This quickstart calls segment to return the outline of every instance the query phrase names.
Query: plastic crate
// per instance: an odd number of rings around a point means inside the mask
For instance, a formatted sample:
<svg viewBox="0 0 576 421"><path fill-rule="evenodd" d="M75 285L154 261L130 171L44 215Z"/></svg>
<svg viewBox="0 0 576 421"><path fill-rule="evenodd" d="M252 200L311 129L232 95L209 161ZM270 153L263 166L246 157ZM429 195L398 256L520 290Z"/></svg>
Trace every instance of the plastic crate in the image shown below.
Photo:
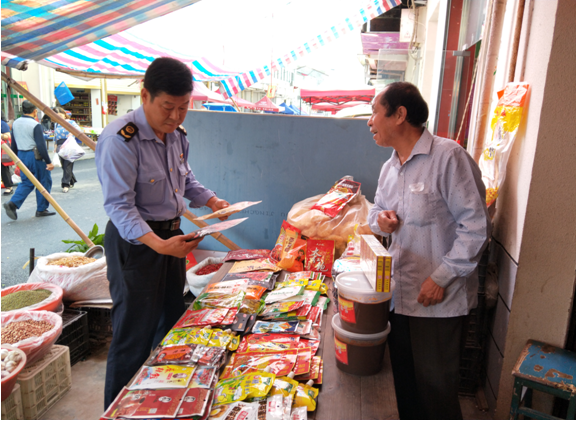
<svg viewBox="0 0 576 421"><path fill-rule="evenodd" d="M29 366L26 366L20 373L16 382L20 385L24 417L26 419L38 419L51 407L60 400L64 393L70 389L71 385L71 372L69 348L61 345L54 345L48 354L38 361Z"/></svg>
<svg viewBox="0 0 576 421"><path fill-rule="evenodd" d="M69 348L71 365L72 366L87 356L90 350L88 319L87 312L70 309L65 309L62 315L63 325L62 334L56 342L56 344L70 347Z"/></svg>
<svg viewBox="0 0 576 421"><path fill-rule="evenodd" d="M98 347L104 344L112 335L111 309L92 307L82 307L78 309L87 313L90 347Z"/></svg>
<svg viewBox="0 0 576 421"><path fill-rule="evenodd" d="M1 403L1 416L2 420L24 420L22 402L20 389L20 385L16 383L9 397Z"/></svg>

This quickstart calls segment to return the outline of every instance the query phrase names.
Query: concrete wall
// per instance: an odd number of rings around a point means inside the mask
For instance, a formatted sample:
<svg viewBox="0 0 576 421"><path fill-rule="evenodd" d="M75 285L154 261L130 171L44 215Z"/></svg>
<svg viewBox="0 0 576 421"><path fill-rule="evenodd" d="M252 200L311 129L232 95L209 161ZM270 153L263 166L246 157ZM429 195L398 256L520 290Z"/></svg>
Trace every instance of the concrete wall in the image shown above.
<svg viewBox="0 0 576 421"><path fill-rule="evenodd" d="M522 123L508 163L506 179L498 200L495 221L493 256L499 266L499 297L492 324L488 354L487 397L498 419L507 418L512 394L513 377L510 373L527 339L537 339L559 347L564 347L574 292L576 263L576 225L574 218L576 207L576 170L574 163L576 156L576 73L572 70L576 64L576 50L573 43L576 33L573 17L576 12L576 3L570 0L528 1L534 8L530 22L526 13L523 29L523 40L529 32L526 49L520 48L517 70L517 79L525 68L524 80L532 84ZM549 397L535 397L537 407L550 411L553 402Z"/></svg>
<svg viewBox="0 0 576 421"><path fill-rule="evenodd" d="M341 176L350 175L362 183L362 191L372 203L381 166L391 155L391 149L376 146L364 119L340 119L336 118L199 111L189 111L184 123L190 143L189 163L198 180L231 203L263 200L261 204L248 209L235 217L249 217L248 221L223 233L243 248L272 248L279 233L282 220L285 219L293 204L306 198L325 193ZM199 248L225 251L225 247L212 238L206 238ZM189 232L197 228L186 219L183 225L184 232ZM208 207L191 211L198 215L209 214Z"/></svg>

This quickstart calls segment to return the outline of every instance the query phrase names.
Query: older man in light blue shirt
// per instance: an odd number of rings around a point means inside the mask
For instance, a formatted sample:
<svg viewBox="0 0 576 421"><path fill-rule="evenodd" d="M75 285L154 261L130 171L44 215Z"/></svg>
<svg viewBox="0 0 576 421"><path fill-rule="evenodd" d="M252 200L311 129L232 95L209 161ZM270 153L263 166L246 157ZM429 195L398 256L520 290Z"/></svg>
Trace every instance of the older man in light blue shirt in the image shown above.
<svg viewBox="0 0 576 421"><path fill-rule="evenodd" d="M105 243L111 296L113 300L112 321L114 334L108 355L105 388L105 406L108 407L149 356L151 349L156 346L185 311L183 293L185 281L185 256L195 248L200 240L192 240L192 234L184 235L180 228L180 218L186 210L185 198L189 200L191 207L207 206L216 211L230 205L197 181L187 162L190 144L181 125L187 114L192 88L192 75L187 66L176 60L168 58L158 58L150 65L145 75L141 94L143 105L108 125L101 134L96 151L96 165L104 196L104 207L110 219L105 231Z"/></svg>
<svg viewBox="0 0 576 421"><path fill-rule="evenodd" d="M369 214L369 224L373 232L391 238L390 252L393 260L393 276L396 286L391 317L392 331L389 340L400 419L462 419L458 398L458 377L460 340L465 316L477 305L478 283L477 264L490 236L490 221L485 203L485 189L478 166L462 147L454 141L433 136L424 126L428 116L427 106L415 86L404 82L390 84L374 99L373 114L368 124L378 146L395 148L392 157L382 166L374 205Z"/></svg>

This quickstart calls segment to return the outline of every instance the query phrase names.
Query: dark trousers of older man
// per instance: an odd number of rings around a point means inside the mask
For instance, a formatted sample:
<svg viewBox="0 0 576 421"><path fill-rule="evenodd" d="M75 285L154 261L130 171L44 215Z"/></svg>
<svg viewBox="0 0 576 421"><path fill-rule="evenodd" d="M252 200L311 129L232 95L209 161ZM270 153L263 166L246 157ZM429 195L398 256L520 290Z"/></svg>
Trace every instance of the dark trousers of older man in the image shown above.
<svg viewBox="0 0 576 421"><path fill-rule="evenodd" d="M186 280L185 259L159 254L144 244L134 245L122 239L117 229L112 222L108 222L105 233L105 244L107 263L107 274L110 284L110 293L113 301L112 316L113 337L108 354L105 385L105 408L109 406L149 357L152 349L156 347L185 311L183 292ZM154 233L164 240L184 233L180 230L154 229Z"/></svg>
<svg viewBox="0 0 576 421"><path fill-rule="evenodd" d="M466 317L434 318L414 317L396 314L390 313L391 332L388 339L399 415L400 419L463 419L458 396L460 355L462 331Z"/></svg>

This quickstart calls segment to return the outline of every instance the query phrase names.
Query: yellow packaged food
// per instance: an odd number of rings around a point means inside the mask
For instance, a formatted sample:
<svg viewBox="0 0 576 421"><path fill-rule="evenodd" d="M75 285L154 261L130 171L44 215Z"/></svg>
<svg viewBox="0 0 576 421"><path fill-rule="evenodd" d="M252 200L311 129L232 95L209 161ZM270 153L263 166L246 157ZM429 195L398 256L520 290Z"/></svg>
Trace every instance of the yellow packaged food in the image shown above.
<svg viewBox="0 0 576 421"><path fill-rule="evenodd" d="M296 280L292 279L290 280L286 280L282 282L276 284L275 290L276 289L278 289L286 287L297 286L307 286L310 280L306 279L300 279Z"/></svg>
<svg viewBox="0 0 576 421"><path fill-rule="evenodd" d="M227 349L232 352L237 350L241 340L235 333L233 333L230 341L227 346Z"/></svg>
<svg viewBox="0 0 576 421"><path fill-rule="evenodd" d="M286 376L281 377L277 377L274 382L273 386L269 393L270 396L274 395L281 394L285 397L294 396L299 383L295 380Z"/></svg>
<svg viewBox="0 0 576 421"><path fill-rule="evenodd" d="M261 372L256 372L228 379L220 380L215 387L214 396L214 405L226 404L238 401L242 401L251 398L265 397L269 392L272 387L276 377L273 373Z"/></svg>
<svg viewBox="0 0 576 421"><path fill-rule="evenodd" d="M296 389L296 393L294 399L293 407L298 407L303 406L307 407L307 411L314 411L316 408L316 402L315 400L319 393L318 389L312 387L306 384L299 384Z"/></svg>
<svg viewBox="0 0 576 421"><path fill-rule="evenodd" d="M208 342L208 346L215 347L227 347L230 342L231 342L232 338L232 333L228 330L224 331L220 329L213 329L212 334Z"/></svg>
<svg viewBox="0 0 576 421"><path fill-rule="evenodd" d="M201 327L197 327L190 329L188 336L188 340L187 344L192 343L194 344L208 346L212 333L212 329L207 327L199 328Z"/></svg>

